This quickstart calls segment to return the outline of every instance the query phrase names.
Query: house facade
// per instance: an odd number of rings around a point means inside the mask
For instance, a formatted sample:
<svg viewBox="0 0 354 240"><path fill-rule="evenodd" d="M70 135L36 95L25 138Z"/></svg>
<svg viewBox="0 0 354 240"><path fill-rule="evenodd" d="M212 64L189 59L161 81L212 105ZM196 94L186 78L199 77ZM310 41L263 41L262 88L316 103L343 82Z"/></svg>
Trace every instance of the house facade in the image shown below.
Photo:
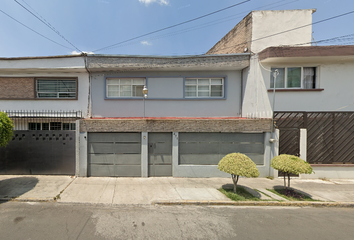
<svg viewBox="0 0 354 240"><path fill-rule="evenodd" d="M79 118L89 117L89 75L85 68L85 58L81 56L57 56L53 57L13 58L0 58L0 110L6 112L13 121L15 126L13 139L6 148L0 148L0 174L60 174L75 175L76 161L76 131Z"/></svg>
<svg viewBox="0 0 354 240"><path fill-rule="evenodd" d="M175 57L88 55L88 69L91 74L91 106L92 118L80 121L80 151L79 176L118 176L155 177L162 176L185 177L229 177L217 169L217 164L223 156L231 152L242 152L249 156L256 164L262 176L269 176L270 172L269 162L271 155L269 140L270 136L270 119L249 119L241 117L242 95L242 77L241 70L249 65L249 53L240 54ZM149 90L145 99L142 91L144 86Z"/></svg>

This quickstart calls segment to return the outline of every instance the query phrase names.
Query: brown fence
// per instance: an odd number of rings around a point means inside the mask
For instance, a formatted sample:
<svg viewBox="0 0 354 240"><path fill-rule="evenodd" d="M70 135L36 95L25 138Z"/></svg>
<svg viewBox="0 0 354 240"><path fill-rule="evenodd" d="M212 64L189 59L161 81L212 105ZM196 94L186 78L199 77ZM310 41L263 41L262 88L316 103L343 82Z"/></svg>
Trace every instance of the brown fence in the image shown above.
<svg viewBox="0 0 354 240"><path fill-rule="evenodd" d="M354 164L354 112L275 112L274 117L276 122L276 126L280 131L280 143L279 150L280 154L284 153L288 154L299 155L299 140L300 128L307 129L307 161L312 164Z"/></svg>

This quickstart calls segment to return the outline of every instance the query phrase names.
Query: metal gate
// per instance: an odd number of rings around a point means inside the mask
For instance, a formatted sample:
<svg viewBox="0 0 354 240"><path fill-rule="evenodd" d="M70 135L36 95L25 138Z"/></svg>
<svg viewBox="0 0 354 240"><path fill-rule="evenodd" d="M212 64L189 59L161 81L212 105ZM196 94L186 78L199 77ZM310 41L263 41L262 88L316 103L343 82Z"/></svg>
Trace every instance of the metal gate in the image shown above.
<svg viewBox="0 0 354 240"><path fill-rule="evenodd" d="M88 133L88 153L89 157L88 172L88 176L111 177L141 177L141 133Z"/></svg>
<svg viewBox="0 0 354 240"><path fill-rule="evenodd" d="M0 149L0 174L39 174L43 175L50 174L75 175L75 131L41 131L23 130L21 131L14 131L13 140L5 147Z"/></svg>
<svg viewBox="0 0 354 240"><path fill-rule="evenodd" d="M148 162L148 175L153 177L164 176L172 176L172 133L149 133L148 142L149 147Z"/></svg>

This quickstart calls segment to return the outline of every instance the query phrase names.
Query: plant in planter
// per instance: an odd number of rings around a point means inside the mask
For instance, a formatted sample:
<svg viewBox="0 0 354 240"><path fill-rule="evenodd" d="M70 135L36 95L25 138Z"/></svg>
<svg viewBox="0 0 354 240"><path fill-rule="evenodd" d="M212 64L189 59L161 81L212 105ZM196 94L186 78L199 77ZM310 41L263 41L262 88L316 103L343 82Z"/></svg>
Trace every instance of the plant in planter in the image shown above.
<svg viewBox="0 0 354 240"><path fill-rule="evenodd" d="M293 174L309 174L313 173L313 170L309 163L306 162L302 159L298 157L293 155L281 154L281 155L274 157L271 162L271 167L272 167L277 170L280 171L284 172L284 190L286 187L286 174L288 177L288 188L290 188L290 175Z"/></svg>
<svg viewBox="0 0 354 240"><path fill-rule="evenodd" d="M257 177L259 176L259 172L256 166L256 165L250 158L243 154L239 153L230 153L221 159L218 164L218 169L224 172L231 174L234 186L234 193L236 193L237 183L239 179L239 176L250 177Z"/></svg>

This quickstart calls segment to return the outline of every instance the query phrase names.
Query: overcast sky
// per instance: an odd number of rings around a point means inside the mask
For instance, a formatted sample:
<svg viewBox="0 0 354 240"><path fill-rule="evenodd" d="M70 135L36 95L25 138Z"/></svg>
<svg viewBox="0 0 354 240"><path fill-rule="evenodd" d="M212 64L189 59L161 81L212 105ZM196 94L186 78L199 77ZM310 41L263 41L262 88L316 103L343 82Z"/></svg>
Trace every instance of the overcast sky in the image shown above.
<svg viewBox="0 0 354 240"><path fill-rule="evenodd" d="M313 22L354 11L354 0L348 0L188 0L15 0L0 0L0 57L48 56L53 55L64 55L82 51L100 54L158 55L188 55L203 54L207 51L252 10L270 10L303 9L314 8L318 10L313 15ZM313 36L316 41L347 35L354 34L354 13L331 20L313 25ZM223 11L162 31L130 41L129 40L154 31L175 25L216 11L239 3L240 4ZM321 45L345 44L354 44L354 35L329 42L322 43ZM126 42L107 49L106 47L122 42ZM46 26L43 22L52 27L52 29Z"/></svg>

